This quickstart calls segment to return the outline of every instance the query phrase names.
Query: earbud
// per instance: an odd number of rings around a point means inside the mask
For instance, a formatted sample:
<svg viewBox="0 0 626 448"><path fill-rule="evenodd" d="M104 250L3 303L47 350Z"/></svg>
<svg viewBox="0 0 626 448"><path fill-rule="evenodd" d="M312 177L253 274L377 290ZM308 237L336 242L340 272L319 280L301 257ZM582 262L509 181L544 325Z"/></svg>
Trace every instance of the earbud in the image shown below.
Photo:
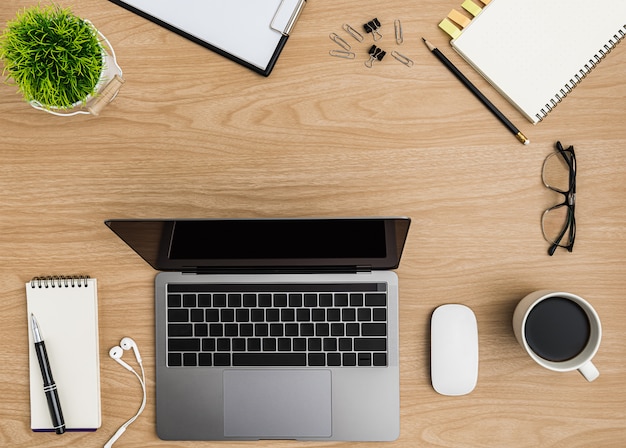
<svg viewBox="0 0 626 448"><path fill-rule="evenodd" d="M105 448L110 448L116 440L120 438L130 424L135 421L144 410L146 403L146 399L145 374L140 354L137 345L133 339L129 337L124 337L121 341L119 346L112 347L109 352L109 356L123 367L133 373L137 378L141 386L143 395L141 404L136 414L120 427L110 440L105 444ZM129 365L121 359L124 351L133 350L137 361L141 369L141 376Z"/></svg>
<svg viewBox="0 0 626 448"><path fill-rule="evenodd" d="M126 369L134 373L134 369L121 359L123 354L123 349L119 346L115 346L110 349L109 354L110 357L125 368Z"/></svg>
<svg viewBox="0 0 626 448"><path fill-rule="evenodd" d="M142 361L137 345L133 339L129 337L125 337L121 340L120 344L121 348L125 350L129 350L132 349L134 353L138 363L141 365Z"/></svg>

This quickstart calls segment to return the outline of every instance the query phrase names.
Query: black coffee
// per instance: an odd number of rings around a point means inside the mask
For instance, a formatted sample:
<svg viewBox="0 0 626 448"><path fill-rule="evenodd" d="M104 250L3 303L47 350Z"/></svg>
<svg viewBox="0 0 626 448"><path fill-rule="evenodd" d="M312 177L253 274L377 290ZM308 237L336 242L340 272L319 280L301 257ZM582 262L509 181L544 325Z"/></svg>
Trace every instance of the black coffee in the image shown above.
<svg viewBox="0 0 626 448"><path fill-rule="evenodd" d="M578 304L568 299L560 297L553 297L542 301L533 307L526 320L525 332L527 343L536 354L549 361L560 362L572 359L585 349L590 336L590 324L588 316Z"/></svg>

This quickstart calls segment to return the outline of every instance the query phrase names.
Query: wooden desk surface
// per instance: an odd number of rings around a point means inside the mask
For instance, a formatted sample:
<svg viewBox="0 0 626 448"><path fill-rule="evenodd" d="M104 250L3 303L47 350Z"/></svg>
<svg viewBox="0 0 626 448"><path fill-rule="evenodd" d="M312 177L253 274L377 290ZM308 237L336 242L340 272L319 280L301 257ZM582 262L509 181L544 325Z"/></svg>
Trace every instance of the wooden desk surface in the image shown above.
<svg viewBox="0 0 626 448"><path fill-rule="evenodd" d="M0 85L1 162L0 316L0 446L101 446L140 405L140 389L135 378L108 357L108 350L124 336L132 336L139 344L148 374L148 407L115 446L125 447L173 446L158 439L155 432L154 383L153 270L102 224L108 218L183 217L273 217L407 215L414 219L399 273L401 289L401 434L396 447L622 447L626 442L626 227L626 120L626 44L619 45L547 120L533 127L455 55L436 23L461 2L342 0L309 2L272 75L266 79L104 0L60 1L91 21L112 41L127 81L119 95L98 117L60 118L31 109L9 85ZM86 272L99 280L100 345L103 425L95 434L34 435L29 428L27 329L24 283L34 275ZM603 320L603 341L595 360L602 376L589 384L576 372L557 374L537 366L517 344L510 325L514 305L530 291L547 288L571 291L589 299ZM480 367L478 386L471 395L455 398L440 396L431 388L429 373L429 317L436 306L451 302L465 303L475 311L479 325ZM543 186L540 177L541 164L557 140L576 147L578 164L577 240L573 253L560 250L550 258L540 230L540 214L559 198ZM342 23L358 26L376 15L383 24L384 46L413 58L415 65L409 69L389 57L369 70L363 65L368 44L354 44L359 57L352 61L330 57L329 32L341 32ZM422 45L421 35L438 45L532 141L523 147ZM0 9L0 23L6 23L19 8L37 3L25 0L4 0ZM394 18L402 19L405 41L399 48L392 38ZM304 446L290 441L258 443L254 446ZM224 444L180 442L177 446L219 446ZM310 446L332 446L341 444L306 443Z"/></svg>

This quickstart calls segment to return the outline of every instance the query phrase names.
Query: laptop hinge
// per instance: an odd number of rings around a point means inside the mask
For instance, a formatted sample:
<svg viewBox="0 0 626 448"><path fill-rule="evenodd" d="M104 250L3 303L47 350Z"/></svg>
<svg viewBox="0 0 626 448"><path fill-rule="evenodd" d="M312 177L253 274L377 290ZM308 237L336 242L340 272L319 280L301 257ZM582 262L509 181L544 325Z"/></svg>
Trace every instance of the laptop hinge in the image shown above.
<svg viewBox="0 0 626 448"><path fill-rule="evenodd" d="M303 274L338 273L364 273L371 272L371 266L338 266L316 267L301 267L278 266L276 267L195 267L182 270L183 274Z"/></svg>

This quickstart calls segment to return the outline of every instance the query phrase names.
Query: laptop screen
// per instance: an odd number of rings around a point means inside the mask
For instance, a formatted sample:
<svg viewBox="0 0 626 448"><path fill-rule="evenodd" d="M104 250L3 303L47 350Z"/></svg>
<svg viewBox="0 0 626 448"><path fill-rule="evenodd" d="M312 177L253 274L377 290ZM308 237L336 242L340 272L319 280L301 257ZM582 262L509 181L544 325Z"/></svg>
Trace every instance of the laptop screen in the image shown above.
<svg viewBox="0 0 626 448"><path fill-rule="evenodd" d="M110 220L105 223L122 239L153 267L160 270L192 271L231 268L253 268L278 270L300 268L308 268L312 270L357 269L392 269L398 266L410 222L408 218L321 218L317 219L220 219L198 220Z"/></svg>

